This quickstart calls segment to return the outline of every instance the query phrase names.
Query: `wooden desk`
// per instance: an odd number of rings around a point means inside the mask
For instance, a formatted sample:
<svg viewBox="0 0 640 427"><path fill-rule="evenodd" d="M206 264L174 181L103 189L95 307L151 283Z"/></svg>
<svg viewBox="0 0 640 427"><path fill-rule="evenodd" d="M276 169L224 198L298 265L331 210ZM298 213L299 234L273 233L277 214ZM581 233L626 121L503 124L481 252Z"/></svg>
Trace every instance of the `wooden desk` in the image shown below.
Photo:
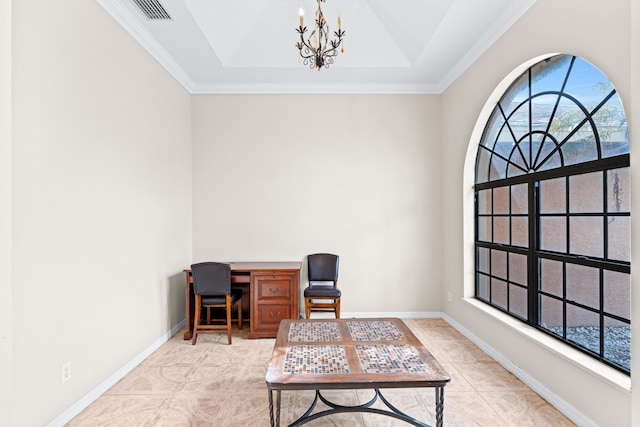
<svg viewBox="0 0 640 427"><path fill-rule="evenodd" d="M232 286L243 289L242 307L249 312L250 326L249 338L272 338L276 336L280 321L284 319L294 319L299 317L299 281L301 262L231 262L231 278ZM191 339L193 330L195 297L193 291L193 281L190 268L185 270L186 310L187 329L183 336L185 340Z"/></svg>
<svg viewBox="0 0 640 427"><path fill-rule="evenodd" d="M313 319L283 320L280 324L272 357L266 376L272 427L280 425L281 390L316 390L316 396L308 410L290 426L296 426L331 414L343 412L367 412L390 416L418 426L428 426L399 411L380 393L380 389L430 387L435 388L436 426L441 427L443 423L444 388L451 378L401 320L392 318L373 319ZM355 406L343 406L329 401L319 392L325 389L372 389L376 391L371 401ZM312 413L319 398L332 409ZM389 410L370 407L379 399ZM273 396L274 390L276 394L275 418Z"/></svg>

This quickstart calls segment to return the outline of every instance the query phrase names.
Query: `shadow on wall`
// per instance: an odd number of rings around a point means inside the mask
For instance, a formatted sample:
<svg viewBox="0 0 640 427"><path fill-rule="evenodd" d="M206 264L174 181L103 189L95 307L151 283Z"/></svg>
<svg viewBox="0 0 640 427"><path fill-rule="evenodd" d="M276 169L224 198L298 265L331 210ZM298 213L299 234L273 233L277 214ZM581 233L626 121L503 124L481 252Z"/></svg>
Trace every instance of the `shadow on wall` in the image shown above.
<svg viewBox="0 0 640 427"><path fill-rule="evenodd" d="M186 317L185 307L186 303L185 298L186 298L185 285L185 274L181 272L172 275L168 277L167 297L166 299L169 307L167 315L168 317L168 327L173 328L181 322L185 321Z"/></svg>

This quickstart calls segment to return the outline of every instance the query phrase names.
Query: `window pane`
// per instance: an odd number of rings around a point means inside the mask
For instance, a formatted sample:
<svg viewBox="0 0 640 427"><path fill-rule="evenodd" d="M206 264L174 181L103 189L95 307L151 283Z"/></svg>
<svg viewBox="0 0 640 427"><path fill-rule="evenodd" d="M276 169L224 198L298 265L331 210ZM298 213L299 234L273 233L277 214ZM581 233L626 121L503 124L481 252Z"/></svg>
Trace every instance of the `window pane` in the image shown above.
<svg viewBox="0 0 640 427"><path fill-rule="evenodd" d="M492 276L496 276L507 280L507 253L503 251L491 250L491 272Z"/></svg>
<svg viewBox="0 0 640 427"><path fill-rule="evenodd" d="M527 290L519 286L510 285L509 290L509 311L514 314L526 320L528 311L527 306Z"/></svg>
<svg viewBox="0 0 640 427"><path fill-rule="evenodd" d="M540 182L540 213L566 213L566 178L558 178L556 179L545 180Z"/></svg>
<svg viewBox="0 0 640 427"><path fill-rule="evenodd" d="M585 114L578 104L577 106L574 101L566 97L561 97L556 113L553 118L549 131L551 135L558 143L562 143L571 136L577 125L581 123L586 118Z"/></svg>
<svg viewBox="0 0 640 427"><path fill-rule="evenodd" d="M483 183L489 181L489 172L490 152L480 147L478 151L478 155L476 163L476 183Z"/></svg>
<svg viewBox="0 0 640 427"><path fill-rule="evenodd" d="M560 252L566 252L566 217L544 217L540 219L540 248L544 250Z"/></svg>
<svg viewBox="0 0 640 427"><path fill-rule="evenodd" d="M506 174L506 161L494 155L491 159L491 165L489 173L490 173L490 180L495 180L505 178Z"/></svg>
<svg viewBox="0 0 640 427"><path fill-rule="evenodd" d="M558 55L540 62L532 67L532 78L531 85L533 94L534 93L550 91L561 91L572 57L567 55Z"/></svg>
<svg viewBox="0 0 640 427"><path fill-rule="evenodd" d="M574 254L602 258L604 254L603 218L599 217L570 217L570 252Z"/></svg>
<svg viewBox="0 0 640 427"><path fill-rule="evenodd" d="M569 304L567 307L567 340L571 341L598 354L600 350L600 332L599 319L598 314Z"/></svg>
<svg viewBox="0 0 640 427"><path fill-rule="evenodd" d="M604 355L605 359L614 364L622 367L627 370L630 370L631 348L631 332L630 325L605 317L605 344Z"/></svg>
<svg viewBox="0 0 640 427"><path fill-rule="evenodd" d="M546 259L542 259L540 262L540 290L544 292L552 294L562 298L563 294L563 263Z"/></svg>
<svg viewBox="0 0 640 427"><path fill-rule="evenodd" d="M558 95L554 94L546 95L537 96L532 104L532 118L531 125L533 131L539 131L536 135L538 143L534 152L534 162L537 155L540 145L545 138L543 136L551 119L551 114L553 110L553 107L558 99Z"/></svg>
<svg viewBox="0 0 640 427"><path fill-rule="evenodd" d="M599 270L594 268L572 264L566 264L566 271L567 295L567 301L573 301L597 309L599 306L600 301Z"/></svg>
<svg viewBox="0 0 640 427"><path fill-rule="evenodd" d="M608 259L630 262L630 226L631 224L630 217L610 217L608 227Z"/></svg>
<svg viewBox="0 0 640 427"><path fill-rule="evenodd" d="M509 232L510 230L509 217L494 217L494 243L509 244Z"/></svg>
<svg viewBox="0 0 640 427"><path fill-rule="evenodd" d="M512 217L512 240L511 244L515 246L525 247L529 247L528 238L528 217Z"/></svg>
<svg viewBox="0 0 640 427"><path fill-rule="evenodd" d="M563 322L562 318L563 310L563 306L562 302L556 299L541 295L539 307L540 313L539 318L540 326L558 335L563 336Z"/></svg>
<svg viewBox="0 0 640 427"><path fill-rule="evenodd" d="M499 187L493 189L493 214L509 214L509 204L510 200L509 193L509 187Z"/></svg>
<svg viewBox="0 0 640 427"><path fill-rule="evenodd" d="M601 141L602 157L605 158L629 152L629 145L628 132L626 118L620 99L617 94L611 97L604 106L599 109L593 116L593 118L596 124Z"/></svg>
<svg viewBox="0 0 640 427"><path fill-rule="evenodd" d="M595 107L613 87L607 78L595 67L586 61L580 58L576 58L570 74L565 88L565 92L570 93L586 106Z"/></svg>
<svg viewBox="0 0 640 427"><path fill-rule="evenodd" d="M488 274L490 273L489 260L489 249L485 248L478 248L478 261L477 270Z"/></svg>
<svg viewBox="0 0 640 427"><path fill-rule="evenodd" d="M494 148L494 152L499 154L502 158L506 159L510 159L511 154L515 147L515 142L508 127L504 127L499 135L498 139L495 144Z"/></svg>
<svg viewBox="0 0 640 427"><path fill-rule="evenodd" d="M538 166L536 166L536 170L540 171L553 169L558 168L562 166L562 159L559 151L554 149L550 142L545 142L543 149L546 153L547 150L551 154L550 156L546 155L544 157L540 157Z"/></svg>
<svg viewBox="0 0 640 427"><path fill-rule="evenodd" d="M607 192L608 197L607 206L607 212L630 212L631 205L630 198L630 183L629 168L622 168L608 171L607 176L607 183L608 187Z"/></svg>
<svg viewBox="0 0 640 427"><path fill-rule="evenodd" d="M505 122L502 114L499 109L494 109L488 122L485 129L484 133L482 137L481 144L492 150L494 146L495 142L497 136L501 130Z"/></svg>
<svg viewBox="0 0 640 427"><path fill-rule="evenodd" d="M528 98L529 94L529 72L525 72L511 85L500 101L500 104L506 116L509 116L516 107L522 102Z"/></svg>
<svg viewBox="0 0 640 427"><path fill-rule="evenodd" d="M491 194L491 190L480 190L477 195L478 207L478 214L491 214L492 199Z"/></svg>
<svg viewBox="0 0 640 427"><path fill-rule="evenodd" d="M528 282L527 277L527 256L521 254L509 253L509 280L518 284L523 285L527 285Z"/></svg>
<svg viewBox="0 0 640 427"><path fill-rule="evenodd" d="M507 174L508 177L513 177L522 175L527 173L527 167L521 157L520 153L517 149L513 154L508 165Z"/></svg>
<svg viewBox="0 0 640 427"><path fill-rule="evenodd" d="M591 173L572 176L569 178L570 212L575 213L598 213L603 212L603 194L602 187L603 183L602 172Z"/></svg>
<svg viewBox="0 0 640 427"><path fill-rule="evenodd" d="M630 303L631 293L630 278L629 274L612 271L604 270L604 307L605 312L627 319L630 319Z"/></svg>
<svg viewBox="0 0 640 427"><path fill-rule="evenodd" d="M527 140L522 138L529 132L529 102L525 102L516 109L509 118L509 122L511 126L511 129L517 141L521 141L519 146L523 147L522 142ZM530 155L528 147L522 150L526 160L529 165L529 155Z"/></svg>
<svg viewBox="0 0 640 427"><path fill-rule="evenodd" d="M478 274L477 277L477 296L486 300L486 301L490 301L489 292L489 278L486 276L482 274Z"/></svg>
<svg viewBox="0 0 640 427"><path fill-rule="evenodd" d="M485 217L478 217L477 221L478 223L477 228L478 236L478 240L486 242L491 242L492 238L492 217L483 216Z"/></svg>
<svg viewBox="0 0 640 427"><path fill-rule="evenodd" d="M491 302L495 305L506 310L507 308L507 283L501 280L495 279L491 279Z"/></svg>
<svg viewBox="0 0 640 427"><path fill-rule="evenodd" d="M528 185L526 184L517 185L511 186L511 214L528 214Z"/></svg>
<svg viewBox="0 0 640 427"><path fill-rule="evenodd" d="M589 122L585 122L576 133L574 133L566 143L562 145L562 151L564 158L564 166L575 164L582 163L598 159L598 155L595 135L594 131Z"/></svg>

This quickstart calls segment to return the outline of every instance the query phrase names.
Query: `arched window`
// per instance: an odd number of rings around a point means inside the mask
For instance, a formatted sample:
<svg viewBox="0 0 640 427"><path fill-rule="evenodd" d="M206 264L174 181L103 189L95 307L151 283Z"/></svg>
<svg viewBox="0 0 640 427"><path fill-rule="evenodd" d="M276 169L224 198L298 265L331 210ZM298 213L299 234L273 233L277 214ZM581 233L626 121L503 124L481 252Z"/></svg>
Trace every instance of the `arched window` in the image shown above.
<svg viewBox="0 0 640 427"><path fill-rule="evenodd" d="M556 55L532 66L514 82L496 105L484 130L476 158L475 201L475 297L626 373L630 372L630 165L627 123L622 104L612 84L601 72L584 60L570 55Z"/></svg>

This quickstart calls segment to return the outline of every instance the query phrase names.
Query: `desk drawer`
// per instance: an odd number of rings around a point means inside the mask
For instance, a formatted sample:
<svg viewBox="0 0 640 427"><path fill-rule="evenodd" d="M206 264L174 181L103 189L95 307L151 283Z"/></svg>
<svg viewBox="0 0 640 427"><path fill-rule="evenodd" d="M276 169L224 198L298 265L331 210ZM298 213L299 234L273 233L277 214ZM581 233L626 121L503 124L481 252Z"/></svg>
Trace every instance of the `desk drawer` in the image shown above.
<svg viewBox="0 0 640 427"><path fill-rule="evenodd" d="M292 292L292 282L290 277L286 276L267 276L261 277L257 280L257 282L258 301L262 301L278 299L282 299L289 300Z"/></svg>
<svg viewBox="0 0 640 427"><path fill-rule="evenodd" d="M272 327L277 329L281 320L291 318L291 304L263 304L258 307L258 323L264 328L268 328Z"/></svg>

